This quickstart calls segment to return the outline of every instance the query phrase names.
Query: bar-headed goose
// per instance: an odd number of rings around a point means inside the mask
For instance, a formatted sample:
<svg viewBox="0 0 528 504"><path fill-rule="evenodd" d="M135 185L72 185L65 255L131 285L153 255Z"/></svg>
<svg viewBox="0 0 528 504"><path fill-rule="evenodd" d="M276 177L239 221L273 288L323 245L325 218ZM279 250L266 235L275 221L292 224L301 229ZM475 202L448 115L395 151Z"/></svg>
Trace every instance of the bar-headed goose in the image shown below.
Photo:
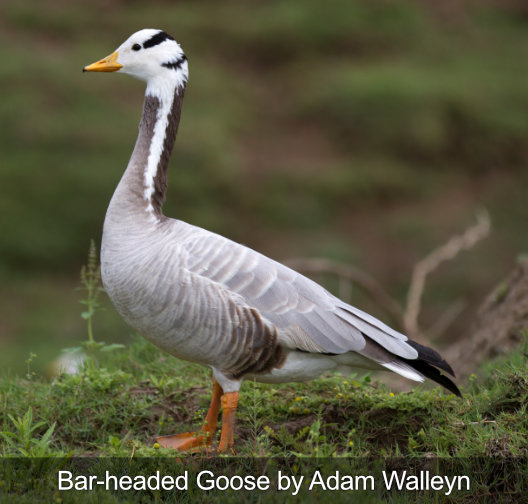
<svg viewBox="0 0 528 504"><path fill-rule="evenodd" d="M249 248L201 228L164 216L162 210L167 184L167 167L179 124L183 97L188 77L188 62L179 44L163 30L144 29L130 36L112 55L85 67L83 71L127 73L146 82L146 91L138 137L131 158L110 202L105 218L101 254L101 269L104 286L119 313L130 325L155 344L172 355L211 367L214 375L212 400L204 425L199 432L158 438L161 445L184 450L211 443L221 404L223 411L223 423L218 451L222 452L233 446L234 424L239 389L244 378L271 383L310 380L329 370L349 371L357 367L387 369L420 383L427 376L458 395L457 386L436 368L454 375L452 369L437 352L412 341L373 317L333 296L321 286L289 268Z"/></svg>

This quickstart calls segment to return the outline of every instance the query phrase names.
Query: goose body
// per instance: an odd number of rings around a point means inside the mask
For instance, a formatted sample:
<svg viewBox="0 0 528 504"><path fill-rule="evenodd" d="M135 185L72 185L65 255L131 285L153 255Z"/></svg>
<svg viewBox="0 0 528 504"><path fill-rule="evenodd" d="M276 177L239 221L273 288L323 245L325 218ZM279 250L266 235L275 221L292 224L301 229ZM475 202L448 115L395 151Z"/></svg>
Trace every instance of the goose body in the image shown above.
<svg viewBox="0 0 528 504"><path fill-rule="evenodd" d="M137 141L128 166L114 193L105 218L101 252L101 270L104 287L120 315L141 334L171 355L211 367L214 375L213 398L206 423L198 435L185 434L168 438L164 444L185 450L210 439L221 401L224 413L220 452L232 446L234 418L239 389L244 377L266 382L307 381L329 370L349 371L355 368L385 368L418 382L428 376L457 394L459 389L436 368L452 373L451 368L435 351L414 342L370 315L340 300L316 283L287 267L251 249L212 232L163 215L162 206L167 185L167 167L179 124L183 96L188 76L187 58L174 39L161 30L145 29L134 34L108 57L84 68L85 71L114 71L130 74L147 82L147 86Z"/></svg>

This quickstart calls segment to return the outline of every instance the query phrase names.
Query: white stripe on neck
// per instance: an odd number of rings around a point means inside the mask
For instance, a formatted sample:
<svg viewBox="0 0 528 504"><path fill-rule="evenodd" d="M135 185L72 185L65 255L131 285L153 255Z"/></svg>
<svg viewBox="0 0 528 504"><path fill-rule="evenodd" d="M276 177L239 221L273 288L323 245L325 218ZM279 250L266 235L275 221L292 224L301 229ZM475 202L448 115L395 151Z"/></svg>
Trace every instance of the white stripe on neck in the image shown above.
<svg viewBox="0 0 528 504"><path fill-rule="evenodd" d="M185 61L182 68L174 75L175 79L160 78L150 80L147 85L146 94L157 98L159 102L159 106L157 112L156 121L150 145L148 158L144 173L144 197L147 203L146 211L157 221L160 219L155 215L152 200L155 190L155 185L154 180L156 176L161 156L163 152L167 128L176 92L183 92L184 87L187 80L187 62ZM172 69L167 72L174 72Z"/></svg>
<svg viewBox="0 0 528 504"><path fill-rule="evenodd" d="M174 93L171 99L160 99L153 133L150 145L148 158L144 173L144 183L145 187L144 194L144 198L148 204L146 210L154 216L154 209L152 204L152 200L155 190L154 180L156 176L161 156L163 152L165 138L174 96Z"/></svg>

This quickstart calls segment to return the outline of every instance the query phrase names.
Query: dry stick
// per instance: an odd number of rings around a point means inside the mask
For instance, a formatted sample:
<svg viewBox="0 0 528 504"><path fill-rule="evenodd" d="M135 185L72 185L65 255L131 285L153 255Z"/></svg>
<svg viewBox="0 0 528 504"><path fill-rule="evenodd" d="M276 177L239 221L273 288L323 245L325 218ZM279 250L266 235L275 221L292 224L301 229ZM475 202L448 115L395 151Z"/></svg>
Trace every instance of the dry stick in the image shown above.
<svg viewBox="0 0 528 504"><path fill-rule="evenodd" d="M425 285L427 275L436 269L441 263L454 258L463 250L467 250L473 247L476 243L484 238L489 234L490 228L490 221L488 212L483 208L477 215L477 223L473 226L469 228L461 235L454 236L444 245L434 250L428 255L414 266L409 290L407 298L407 306L404 315L404 325L406 333L417 340L424 340L420 335L418 323L418 318L421 307L421 301Z"/></svg>
<svg viewBox="0 0 528 504"><path fill-rule="evenodd" d="M403 311L401 307L392 297L387 294L376 280L364 272L356 268L324 259L313 259L295 258L285 262L286 265L298 271L310 274L330 273L337 276L340 280L345 279L355 284L363 290L391 317L392 321L396 323L399 329L403 329Z"/></svg>

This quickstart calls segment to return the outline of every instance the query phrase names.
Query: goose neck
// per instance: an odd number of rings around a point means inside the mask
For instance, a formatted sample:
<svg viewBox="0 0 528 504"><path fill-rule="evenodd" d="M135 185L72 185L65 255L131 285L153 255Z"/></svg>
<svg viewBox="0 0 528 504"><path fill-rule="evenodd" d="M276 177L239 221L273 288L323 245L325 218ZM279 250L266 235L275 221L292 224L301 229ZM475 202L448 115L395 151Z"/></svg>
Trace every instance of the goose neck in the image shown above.
<svg viewBox="0 0 528 504"><path fill-rule="evenodd" d="M175 140L179 124L184 90L184 86L156 86L149 83L145 96L137 141L126 171L117 188L108 211L117 210L121 216L128 216L137 220L141 216L155 222L163 219L162 208L167 188L167 168Z"/></svg>

